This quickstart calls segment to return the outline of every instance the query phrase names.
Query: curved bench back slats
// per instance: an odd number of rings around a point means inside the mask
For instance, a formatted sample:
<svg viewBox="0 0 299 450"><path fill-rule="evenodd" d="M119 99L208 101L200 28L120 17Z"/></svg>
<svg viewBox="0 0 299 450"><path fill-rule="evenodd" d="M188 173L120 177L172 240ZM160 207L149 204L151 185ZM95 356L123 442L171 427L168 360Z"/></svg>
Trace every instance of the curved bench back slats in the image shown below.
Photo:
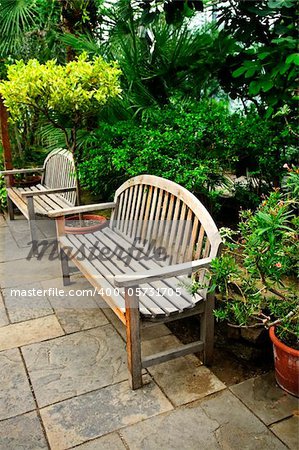
<svg viewBox="0 0 299 450"><path fill-rule="evenodd" d="M42 181L42 184L48 188L72 187L76 187L75 167L72 153L65 149L56 149L50 152L44 162L44 173ZM76 191L59 194L72 205L75 205L76 201Z"/></svg>
<svg viewBox="0 0 299 450"><path fill-rule="evenodd" d="M221 240L218 230L211 216L199 200L185 188L171 181L159 177L148 175L142 175L133 178L124 183L116 192L115 197L116 208L111 220L111 227L126 238L130 243L139 238L143 245L152 245L156 248L163 247L169 256L172 264L184 262L207 257L216 257Z"/></svg>

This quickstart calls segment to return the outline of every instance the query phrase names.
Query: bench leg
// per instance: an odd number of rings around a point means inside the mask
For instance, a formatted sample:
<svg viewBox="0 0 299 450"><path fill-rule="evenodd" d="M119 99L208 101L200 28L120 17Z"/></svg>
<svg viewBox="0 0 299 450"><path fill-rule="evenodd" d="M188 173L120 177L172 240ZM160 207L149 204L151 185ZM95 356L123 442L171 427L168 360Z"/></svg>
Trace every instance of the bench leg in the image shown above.
<svg viewBox="0 0 299 450"><path fill-rule="evenodd" d="M8 195L7 197L7 202L9 218L10 220L14 220L15 216L14 218L14 205L12 201Z"/></svg>
<svg viewBox="0 0 299 450"><path fill-rule="evenodd" d="M34 208L33 197L27 197L28 216L29 226L31 238L32 246L32 250L33 254L37 254L38 252L37 228L36 224L36 220Z"/></svg>
<svg viewBox="0 0 299 450"><path fill-rule="evenodd" d="M68 257L66 253L61 249L60 249L59 253L61 265L62 274L63 278L63 285L66 286L70 285L71 284L70 279L70 273L68 261Z"/></svg>
<svg viewBox="0 0 299 450"><path fill-rule="evenodd" d="M207 298L205 303L205 313L201 316L200 329L200 339L204 342L203 359L203 363L207 366L212 365L213 360L214 342L214 318L213 311L215 307L215 298L213 294L207 294Z"/></svg>
<svg viewBox="0 0 299 450"><path fill-rule="evenodd" d="M126 319L127 350L128 365L129 373L129 379L130 387L134 390L142 387L142 373L141 350L140 325L139 316L139 301L135 288L126 288L125 293Z"/></svg>

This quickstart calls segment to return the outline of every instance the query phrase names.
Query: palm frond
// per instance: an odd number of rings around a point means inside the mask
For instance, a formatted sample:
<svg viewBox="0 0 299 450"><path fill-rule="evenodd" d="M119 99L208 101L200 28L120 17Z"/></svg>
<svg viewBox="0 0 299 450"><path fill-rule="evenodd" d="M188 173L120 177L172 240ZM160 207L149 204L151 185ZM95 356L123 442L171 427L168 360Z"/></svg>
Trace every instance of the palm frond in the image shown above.
<svg viewBox="0 0 299 450"><path fill-rule="evenodd" d="M67 33L59 36L61 42L79 52L87 52L90 56L103 54L104 46L100 46L91 36L86 35L82 35L76 36L72 34Z"/></svg>
<svg viewBox="0 0 299 450"><path fill-rule="evenodd" d="M37 16L36 9L36 2L31 0L0 0L0 39L1 37L0 49L1 53L7 54L11 51L16 51L22 40L24 34L34 23Z"/></svg>
<svg viewBox="0 0 299 450"><path fill-rule="evenodd" d="M63 132L59 129L48 123L41 123L40 127L38 128L36 132L36 137L41 140L40 141L45 148L50 151L55 149L56 148L64 148L66 144L65 141L65 137Z"/></svg>

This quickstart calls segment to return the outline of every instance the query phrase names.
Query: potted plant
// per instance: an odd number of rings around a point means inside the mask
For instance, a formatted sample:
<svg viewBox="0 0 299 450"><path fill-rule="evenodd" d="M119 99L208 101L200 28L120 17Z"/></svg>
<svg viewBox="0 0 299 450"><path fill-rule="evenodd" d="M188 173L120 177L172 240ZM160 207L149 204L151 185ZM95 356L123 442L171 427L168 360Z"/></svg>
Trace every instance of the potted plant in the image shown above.
<svg viewBox="0 0 299 450"><path fill-rule="evenodd" d="M0 83L0 92L10 113L11 120L16 121L31 112L37 113L46 120L48 124L57 129L63 134L65 140L66 148L73 153L76 169L82 158L82 152L78 140L78 131L86 126L90 118L99 112L100 108L104 106L109 100L120 95L121 90L119 81L120 71L115 62L109 63L99 56L89 60L86 53L82 53L75 61L71 61L64 65L60 65L54 60L50 60L41 65L37 60L31 60L26 63L19 61L7 68L7 80ZM80 216L75 219L75 225L86 225L90 218L86 216L85 218ZM77 203L81 204L79 180L77 176ZM93 216L91 225L94 229L94 223L97 217ZM102 226L103 217L99 216L100 226Z"/></svg>
<svg viewBox="0 0 299 450"><path fill-rule="evenodd" d="M217 304L215 311L215 318L220 321L226 321L230 327L237 328L241 330L260 330L264 328L270 329L270 337L273 343L276 375L277 382L286 391L298 396L299 364L299 306L297 270L299 265L298 242L299 219L297 215L298 201L299 169L293 168L289 170L286 184L287 192L284 193L277 189L263 200L257 211L243 211L237 232L226 228L221 229L224 245L222 256L213 260L209 274L211 290L216 292Z"/></svg>

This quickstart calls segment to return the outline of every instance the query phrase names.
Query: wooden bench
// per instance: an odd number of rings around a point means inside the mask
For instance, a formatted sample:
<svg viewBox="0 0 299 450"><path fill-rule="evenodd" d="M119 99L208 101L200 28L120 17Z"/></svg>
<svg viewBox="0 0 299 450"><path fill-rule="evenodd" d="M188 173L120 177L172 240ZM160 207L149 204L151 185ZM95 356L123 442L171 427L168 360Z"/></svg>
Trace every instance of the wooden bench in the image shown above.
<svg viewBox="0 0 299 450"><path fill-rule="evenodd" d="M142 386L142 369L189 353L202 352L204 364L211 364L213 349L214 321L213 317L214 297L204 288L194 295L190 293L191 273L203 269L208 268L212 259L217 256L221 240L216 226L209 213L195 196L184 188L173 182L156 176L143 175L128 180L115 193L114 202L76 207L49 213L56 221L62 271L65 286L70 283L68 261L71 260L97 290L126 327L128 364L131 387L135 389ZM200 341L179 347L170 351L142 358L141 352L140 327L173 320L194 315L200 315ZM64 233L64 215L108 208L113 210L111 218L106 227L92 234L78 235ZM200 279L204 279L205 269L201 270Z"/></svg>
<svg viewBox="0 0 299 450"><path fill-rule="evenodd" d="M49 212L55 210L68 208L74 206L76 202L76 181L74 163L72 153L64 149L56 149L50 152L44 162L43 167L37 168L8 170L0 172L6 178L8 209L10 220L14 220L14 204L19 209L29 222L32 243L32 247L36 250L37 242L36 215L49 216ZM16 183L11 183L12 176L18 174L27 174L30 173L42 173L41 183L30 187L19 187L13 185Z"/></svg>

